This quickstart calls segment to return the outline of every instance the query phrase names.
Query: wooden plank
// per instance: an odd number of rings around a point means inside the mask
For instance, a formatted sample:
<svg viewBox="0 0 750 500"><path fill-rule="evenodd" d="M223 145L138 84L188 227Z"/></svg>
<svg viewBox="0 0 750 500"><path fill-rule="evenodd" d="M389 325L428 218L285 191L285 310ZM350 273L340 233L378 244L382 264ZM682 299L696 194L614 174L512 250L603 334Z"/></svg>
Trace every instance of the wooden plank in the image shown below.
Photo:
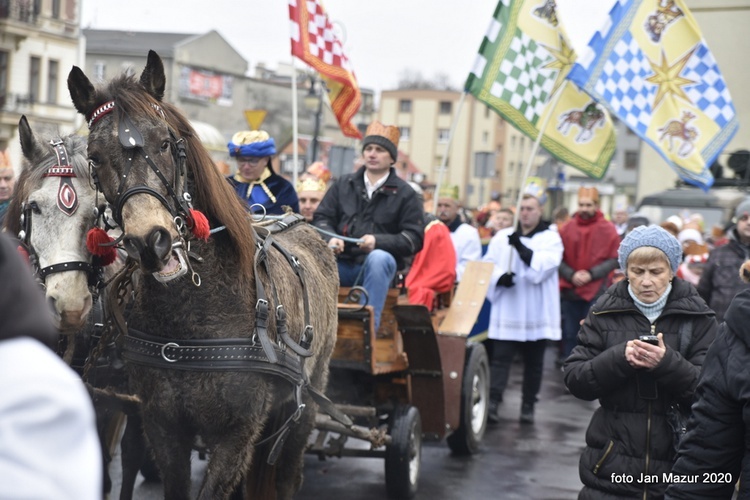
<svg viewBox="0 0 750 500"><path fill-rule="evenodd" d="M446 335L468 336L472 329L481 309L490 284L490 279L494 265L488 262L470 261L465 270L452 301L448 313L439 328L438 333Z"/></svg>

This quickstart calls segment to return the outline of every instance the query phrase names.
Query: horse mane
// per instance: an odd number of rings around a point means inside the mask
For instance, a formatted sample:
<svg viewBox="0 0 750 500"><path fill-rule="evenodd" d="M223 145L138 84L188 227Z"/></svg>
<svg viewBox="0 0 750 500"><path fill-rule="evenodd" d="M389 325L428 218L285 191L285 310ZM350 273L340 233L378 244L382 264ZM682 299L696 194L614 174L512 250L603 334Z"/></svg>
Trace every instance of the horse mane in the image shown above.
<svg viewBox="0 0 750 500"><path fill-rule="evenodd" d="M152 96L136 81L134 76L124 75L112 80L106 89L116 102L115 112L124 112L133 118L144 115L165 120L177 137L185 140L187 159L188 185L192 190L191 195L194 208L206 214L212 228L224 226L226 234L237 257L239 268L247 279L251 279L254 259L254 236L250 225L251 221L247 211L229 183L224 179L187 118L172 104L159 101ZM163 117L153 106L158 106L163 112Z"/></svg>
<svg viewBox="0 0 750 500"><path fill-rule="evenodd" d="M29 159L23 156L23 168L16 181L14 194L9 205L4 222L4 230L16 236L21 229L20 221L23 203L27 201L32 192L39 188L44 175L49 168L56 165L57 159L49 143L51 139L60 137L63 141L76 177L86 182L90 182L90 177L87 156L87 142L85 138L74 134L62 137L56 134L34 134L38 144L47 147L42 158Z"/></svg>

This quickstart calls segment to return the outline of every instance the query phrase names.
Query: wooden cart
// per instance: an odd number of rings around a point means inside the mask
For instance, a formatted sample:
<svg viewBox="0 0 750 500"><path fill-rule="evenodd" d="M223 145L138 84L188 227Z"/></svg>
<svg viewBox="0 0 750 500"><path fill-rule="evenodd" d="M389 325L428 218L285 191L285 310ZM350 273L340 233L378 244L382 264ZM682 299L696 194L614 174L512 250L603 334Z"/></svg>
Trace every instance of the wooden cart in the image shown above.
<svg viewBox="0 0 750 500"><path fill-rule="evenodd" d="M356 424L348 428L321 414L316 417L317 431L307 451L323 458L334 456L360 456L385 458L385 484L390 497L411 499L417 491L422 439L440 440L445 437L450 448L455 454L471 454L476 452L485 431L489 404L489 369L487 356L482 344L467 341L467 337L478 315L488 288L492 263L471 262L456 292L439 297L439 308L431 314L424 306L408 305L397 288L391 290L384 309L379 330L375 332L372 306L350 303L355 290L342 288L340 293L338 338L330 366L328 395ZM349 438L367 441L370 449L346 447Z"/></svg>

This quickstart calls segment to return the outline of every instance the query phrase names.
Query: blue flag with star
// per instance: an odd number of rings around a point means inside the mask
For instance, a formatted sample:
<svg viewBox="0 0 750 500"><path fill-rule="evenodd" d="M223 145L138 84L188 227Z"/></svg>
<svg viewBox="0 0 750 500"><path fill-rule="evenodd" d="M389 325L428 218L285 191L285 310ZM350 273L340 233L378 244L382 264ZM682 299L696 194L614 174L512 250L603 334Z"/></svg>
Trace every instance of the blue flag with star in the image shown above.
<svg viewBox="0 0 750 500"><path fill-rule="evenodd" d="M710 166L738 130L738 119L726 84L696 22L682 0L618 0L611 10L606 26L595 33L567 76L611 112L658 152L684 181L707 190L713 183Z"/></svg>

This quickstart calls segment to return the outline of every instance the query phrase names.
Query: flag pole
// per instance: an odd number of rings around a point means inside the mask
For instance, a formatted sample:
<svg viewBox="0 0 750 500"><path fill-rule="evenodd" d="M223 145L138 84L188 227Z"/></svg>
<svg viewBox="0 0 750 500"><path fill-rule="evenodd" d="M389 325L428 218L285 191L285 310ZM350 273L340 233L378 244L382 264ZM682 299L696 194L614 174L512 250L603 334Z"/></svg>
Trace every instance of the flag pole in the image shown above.
<svg viewBox="0 0 750 500"><path fill-rule="evenodd" d="M433 197L433 201L432 214L435 215L437 210L437 201L439 193L443 181L444 173L445 175L449 150L453 140L454 132L457 126L458 121L467 93L464 89L461 95L454 118L453 118L449 132L449 136L446 145L440 168L439 167L437 180Z"/></svg>
<svg viewBox="0 0 750 500"><path fill-rule="evenodd" d="M298 109L296 69L295 58L296 57L292 56L292 77L291 81L292 97L292 107L293 149L293 162L292 185L296 189L298 177L298 160L299 156L298 149Z"/></svg>
<svg viewBox="0 0 750 500"><path fill-rule="evenodd" d="M519 187L518 194L513 221L513 227L516 232L520 213L520 207L523 196L523 189L541 144L541 140L552 116L555 108L562 94L561 90L564 86L560 85L553 94L547 104L549 111L544 118L540 127L539 126L537 137L534 143L528 160L524 168ZM511 271L513 252L509 252L508 272Z"/></svg>

